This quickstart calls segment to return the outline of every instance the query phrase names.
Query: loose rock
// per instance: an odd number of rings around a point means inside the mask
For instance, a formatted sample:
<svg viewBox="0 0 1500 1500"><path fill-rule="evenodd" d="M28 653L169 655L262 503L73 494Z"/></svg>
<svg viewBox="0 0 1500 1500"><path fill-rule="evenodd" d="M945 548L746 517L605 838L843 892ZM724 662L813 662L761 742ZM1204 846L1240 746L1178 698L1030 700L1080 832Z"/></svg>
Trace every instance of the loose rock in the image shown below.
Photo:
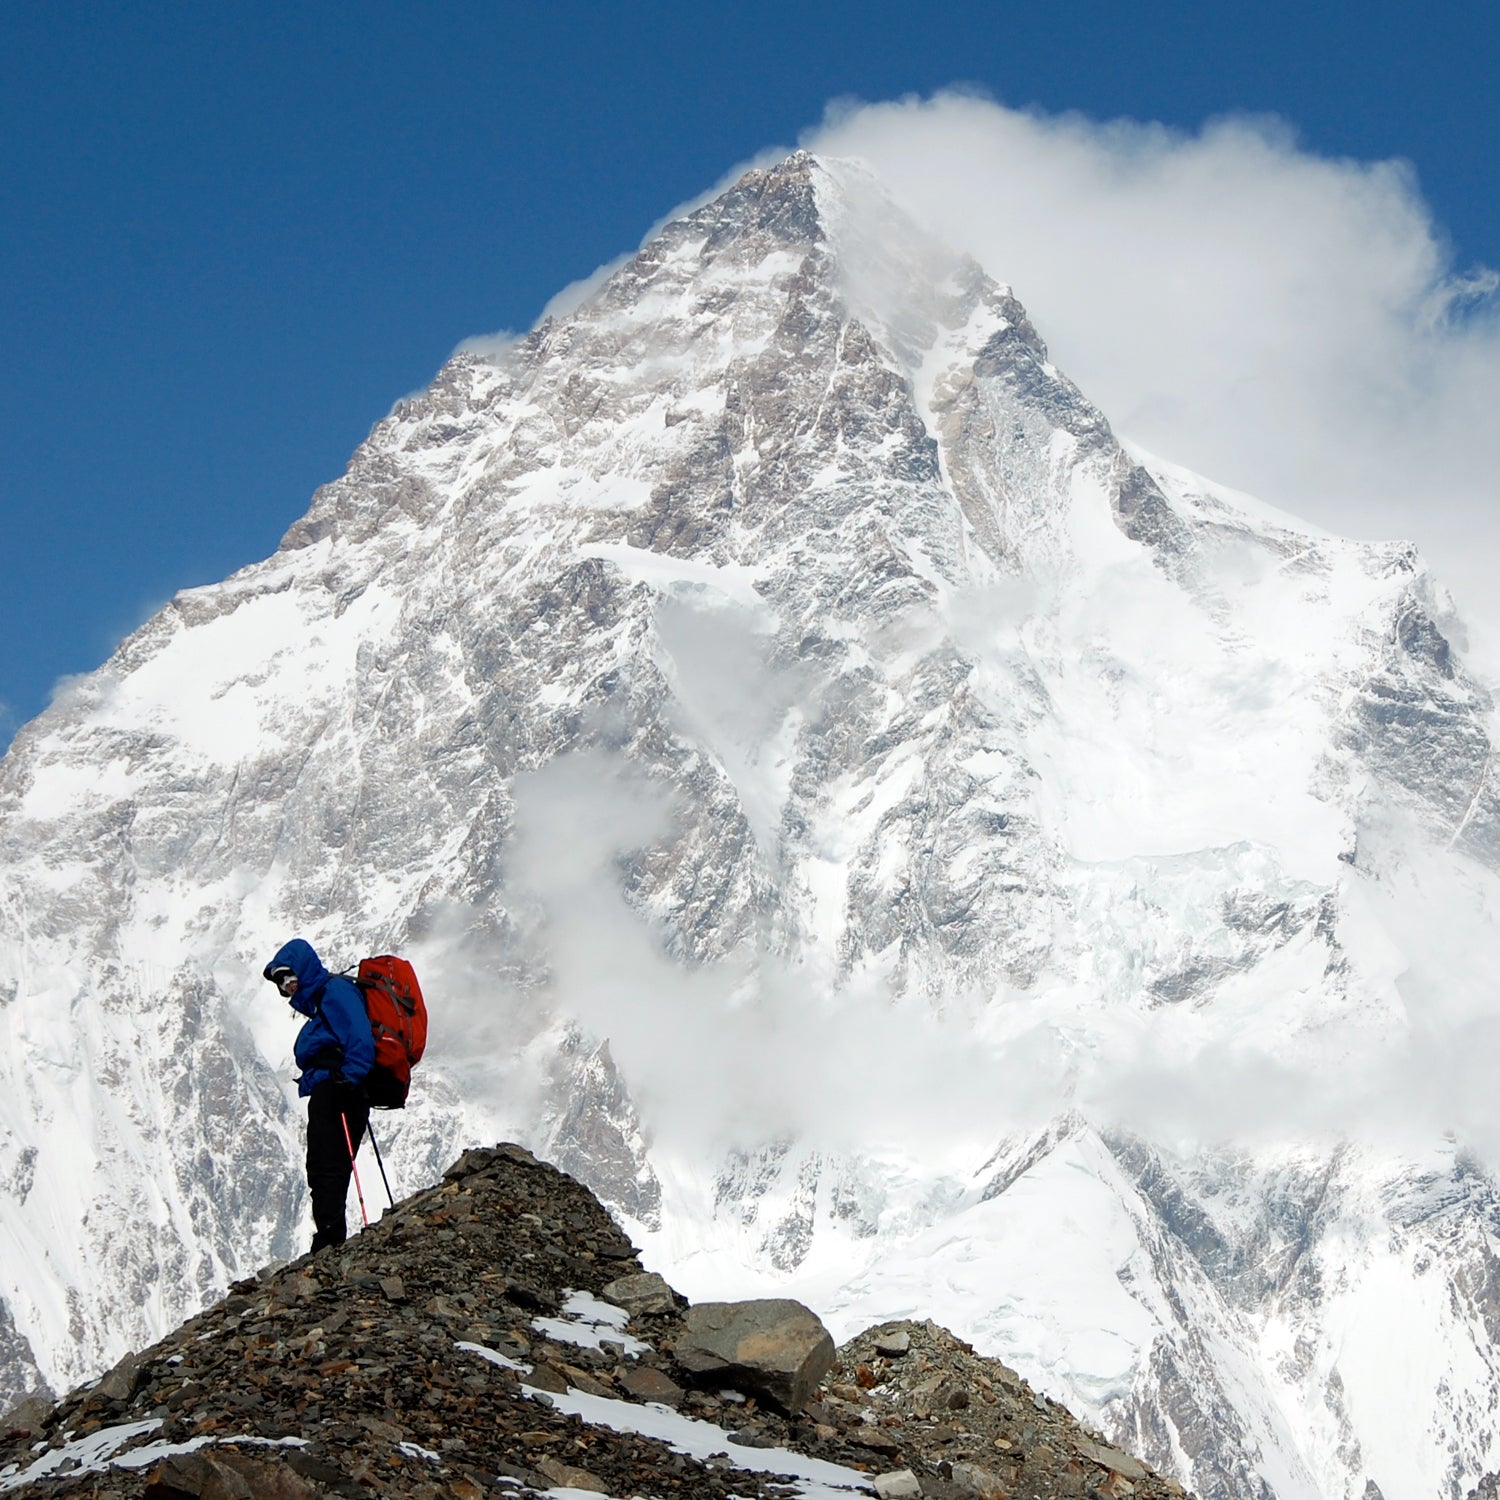
<svg viewBox="0 0 1500 1500"><path fill-rule="evenodd" d="M608 1486L596 1476L584 1469L566 1464L547 1455L539 1460L537 1466L538 1471L555 1485L593 1493L608 1494Z"/></svg>
<svg viewBox="0 0 1500 1500"><path fill-rule="evenodd" d="M637 1366L625 1369L617 1377L617 1383L632 1396L641 1401L660 1403L675 1407L682 1403L684 1390L663 1373L649 1366Z"/></svg>
<svg viewBox="0 0 1500 1500"><path fill-rule="evenodd" d="M670 1313L676 1309L675 1295L667 1282L658 1273L643 1273L615 1279L605 1285L600 1294L603 1299L627 1310L632 1316L655 1313Z"/></svg>
<svg viewBox="0 0 1500 1500"><path fill-rule="evenodd" d="M97 1390L112 1401L127 1401L134 1392L139 1380L139 1363L135 1355L128 1355L103 1376L98 1385Z"/></svg>
<svg viewBox="0 0 1500 1500"><path fill-rule="evenodd" d="M527 1500L556 1488L693 1500L787 1500L787 1481L736 1466L785 1448L870 1474L879 1494L958 1500L995 1476L1011 1499L1175 1500L1182 1493L1135 1462L1030 1390L1020 1376L930 1323L885 1324L834 1352L820 1323L798 1303L753 1304L770 1366L782 1365L786 1407L779 1411L749 1358L697 1376L679 1364L696 1314L722 1323L726 1304L690 1308L641 1267L622 1232L586 1188L517 1147L468 1151L439 1184L412 1197L344 1245L238 1283L226 1298L153 1347L128 1357L105 1380L52 1403L33 1397L0 1422L0 1464L9 1500L241 1500L324 1500L476 1500L501 1492ZM675 1404L724 1430L723 1449L702 1463L635 1433L592 1426L560 1409L574 1391L613 1401ZM630 1315L638 1344L590 1336L569 1344L563 1305L573 1291L601 1298L620 1281L659 1294ZM180 1449L134 1467L109 1466L148 1444ZM68 1444L81 1438L97 1446L99 1468L79 1470Z"/></svg>
<svg viewBox="0 0 1500 1500"><path fill-rule="evenodd" d="M1145 1466L1138 1460L1120 1450L1081 1438L1076 1444L1077 1450L1088 1459L1117 1473L1132 1481L1143 1478L1147 1472Z"/></svg>

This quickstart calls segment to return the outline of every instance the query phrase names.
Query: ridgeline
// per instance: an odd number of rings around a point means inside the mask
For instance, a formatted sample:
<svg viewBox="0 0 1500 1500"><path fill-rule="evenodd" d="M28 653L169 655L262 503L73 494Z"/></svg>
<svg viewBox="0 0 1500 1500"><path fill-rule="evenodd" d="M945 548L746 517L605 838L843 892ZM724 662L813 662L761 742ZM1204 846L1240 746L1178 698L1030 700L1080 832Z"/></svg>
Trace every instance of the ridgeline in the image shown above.
<svg viewBox="0 0 1500 1500"><path fill-rule="evenodd" d="M0 1421L0 1494L160 1500L305 1500L325 1496L479 1497L587 1494L769 1500L859 1493L958 1500L1179 1499L1185 1492L1086 1429L1006 1367L929 1322L880 1325L835 1351L820 1324L797 1304L776 1301L692 1306L641 1265L634 1248L587 1188L513 1144L466 1152L438 1185L414 1195L346 1244L235 1284L219 1303L54 1406L33 1396Z"/></svg>

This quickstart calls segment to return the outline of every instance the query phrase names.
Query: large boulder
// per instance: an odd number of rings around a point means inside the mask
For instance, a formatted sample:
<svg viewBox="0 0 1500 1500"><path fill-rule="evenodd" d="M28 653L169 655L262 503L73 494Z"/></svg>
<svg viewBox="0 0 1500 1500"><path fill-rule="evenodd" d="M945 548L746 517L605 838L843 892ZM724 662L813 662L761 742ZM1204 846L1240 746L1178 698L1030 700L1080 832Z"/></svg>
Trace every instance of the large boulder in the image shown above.
<svg viewBox="0 0 1500 1500"><path fill-rule="evenodd" d="M765 1401L789 1414L799 1411L836 1359L833 1340L817 1316L801 1303L788 1299L760 1299L740 1302L699 1304L688 1309L673 1354L678 1365L702 1385L716 1382Z"/></svg>

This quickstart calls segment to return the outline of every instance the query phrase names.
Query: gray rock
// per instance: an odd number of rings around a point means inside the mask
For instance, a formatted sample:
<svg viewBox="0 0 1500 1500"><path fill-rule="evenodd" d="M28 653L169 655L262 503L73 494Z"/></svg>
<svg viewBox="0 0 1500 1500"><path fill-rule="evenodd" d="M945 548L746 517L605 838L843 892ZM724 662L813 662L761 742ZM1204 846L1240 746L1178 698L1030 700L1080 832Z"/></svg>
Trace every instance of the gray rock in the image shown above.
<svg viewBox="0 0 1500 1500"><path fill-rule="evenodd" d="M569 1387L569 1381L561 1371L548 1364L538 1363L525 1378L526 1385L531 1389L556 1394L565 1394Z"/></svg>
<svg viewBox="0 0 1500 1500"><path fill-rule="evenodd" d="M198 1496L205 1500L312 1500L322 1492L288 1464L275 1459L253 1458L241 1455L198 1452L171 1456L153 1472L144 1493L156 1500L187 1500Z"/></svg>
<svg viewBox="0 0 1500 1500"><path fill-rule="evenodd" d="M679 1366L699 1380L727 1385L758 1397L789 1413L799 1410L834 1363L835 1351L831 1336L816 1315L801 1303L788 1299L763 1299L732 1303L703 1303L688 1309L674 1353Z"/></svg>
<svg viewBox="0 0 1500 1500"><path fill-rule="evenodd" d="M728 1442L738 1446L764 1450L778 1446L775 1438L763 1432L753 1429L741 1429L728 1432Z"/></svg>
<svg viewBox="0 0 1500 1500"><path fill-rule="evenodd" d="M1132 1456L1112 1447L1080 1438L1074 1444L1081 1455L1093 1462L1133 1481L1146 1477L1147 1470L1141 1462Z"/></svg>
<svg viewBox="0 0 1500 1500"><path fill-rule="evenodd" d="M625 1309L632 1315L671 1312L676 1306L674 1294L668 1283L658 1273L650 1272L621 1277L605 1285L601 1293L603 1299Z"/></svg>
<svg viewBox="0 0 1500 1500"><path fill-rule="evenodd" d="M26 1397L0 1418L0 1441L38 1436L42 1434L50 1408L49 1403L38 1393Z"/></svg>
<svg viewBox="0 0 1500 1500"><path fill-rule="evenodd" d="M273 1303L279 1307L289 1306L314 1296L321 1290L321 1285L315 1277L305 1274L297 1274L288 1277L277 1284L272 1294Z"/></svg>
<svg viewBox="0 0 1500 1500"><path fill-rule="evenodd" d="M876 1476L873 1482L875 1493L880 1500L920 1500L922 1493L920 1484L912 1470L904 1469Z"/></svg>
<svg viewBox="0 0 1500 1500"><path fill-rule="evenodd" d="M133 1394L139 1382L140 1374L139 1356L129 1354L103 1376L98 1385L98 1390L114 1401L127 1401Z"/></svg>
<svg viewBox="0 0 1500 1500"><path fill-rule="evenodd" d="M632 1396L642 1401L657 1402L675 1407L680 1404L684 1396L684 1390L659 1370L643 1365L627 1368L617 1376L617 1383Z"/></svg>
<svg viewBox="0 0 1500 1500"><path fill-rule="evenodd" d="M980 1466L968 1463L959 1462L952 1464L950 1480L954 1495L959 1500L1005 1500L1006 1492L998 1476Z"/></svg>
<svg viewBox="0 0 1500 1500"><path fill-rule="evenodd" d="M903 1330L875 1337L874 1345L876 1352L887 1357L896 1358L904 1356L909 1352L911 1345L910 1334Z"/></svg>
<svg viewBox="0 0 1500 1500"><path fill-rule="evenodd" d="M536 1466L539 1472L556 1485L570 1489L607 1495L610 1487L589 1471L563 1462L550 1456L540 1458Z"/></svg>

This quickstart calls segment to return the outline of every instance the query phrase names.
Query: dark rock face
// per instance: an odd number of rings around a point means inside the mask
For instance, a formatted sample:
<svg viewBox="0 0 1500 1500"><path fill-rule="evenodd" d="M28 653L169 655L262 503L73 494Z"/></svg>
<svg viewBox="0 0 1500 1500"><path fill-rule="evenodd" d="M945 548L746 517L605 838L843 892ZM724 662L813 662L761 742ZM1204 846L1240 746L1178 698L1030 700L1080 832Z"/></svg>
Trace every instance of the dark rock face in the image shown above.
<svg viewBox="0 0 1500 1500"><path fill-rule="evenodd" d="M840 1465L880 1493L954 1500L1001 1492L1017 1500L1102 1494L1170 1500L1183 1492L1075 1423L998 1362L984 1360L934 1324L886 1325L839 1352L811 1311L786 1300L688 1307L639 1263L631 1245L587 1189L516 1145L466 1152L437 1187L414 1196L346 1245L239 1282L216 1306L54 1407L34 1398L0 1420L0 1489L9 1494L117 1500L307 1500L331 1496L477 1500L497 1492L534 1497L556 1486L596 1494L788 1500L790 1480L736 1467L735 1453L789 1450ZM586 1423L555 1405L571 1392L620 1403L661 1403L723 1429L723 1453L698 1461L657 1440ZM636 1307L627 1332L567 1342L564 1299L612 1294ZM713 1366L714 1391L684 1389L707 1369L693 1352L705 1341L731 1344L734 1357ZM768 1378L786 1396L783 1415L759 1402Z"/></svg>
<svg viewBox="0 0 1500 1500"><path fill-rule="evenodd" d="M1171 559L1190 550L1192 545L1191 531L1174 510L1157 484L1141 466L1131 463L1121 453L1113 463L1111 477L1112 499L1115 514L1122 531L1132 539L1152 548L1159 560Z"/></svg>
<svg viewBox="0 0 1500 1500"><path fill-rule="evenodd" d="M0 1301L0 1409L28 1396L35 1396L39 1401L46 1393L46 1386L37 1369L33 1353L28 1341L15 1330L7 1306Z"/></svg>

